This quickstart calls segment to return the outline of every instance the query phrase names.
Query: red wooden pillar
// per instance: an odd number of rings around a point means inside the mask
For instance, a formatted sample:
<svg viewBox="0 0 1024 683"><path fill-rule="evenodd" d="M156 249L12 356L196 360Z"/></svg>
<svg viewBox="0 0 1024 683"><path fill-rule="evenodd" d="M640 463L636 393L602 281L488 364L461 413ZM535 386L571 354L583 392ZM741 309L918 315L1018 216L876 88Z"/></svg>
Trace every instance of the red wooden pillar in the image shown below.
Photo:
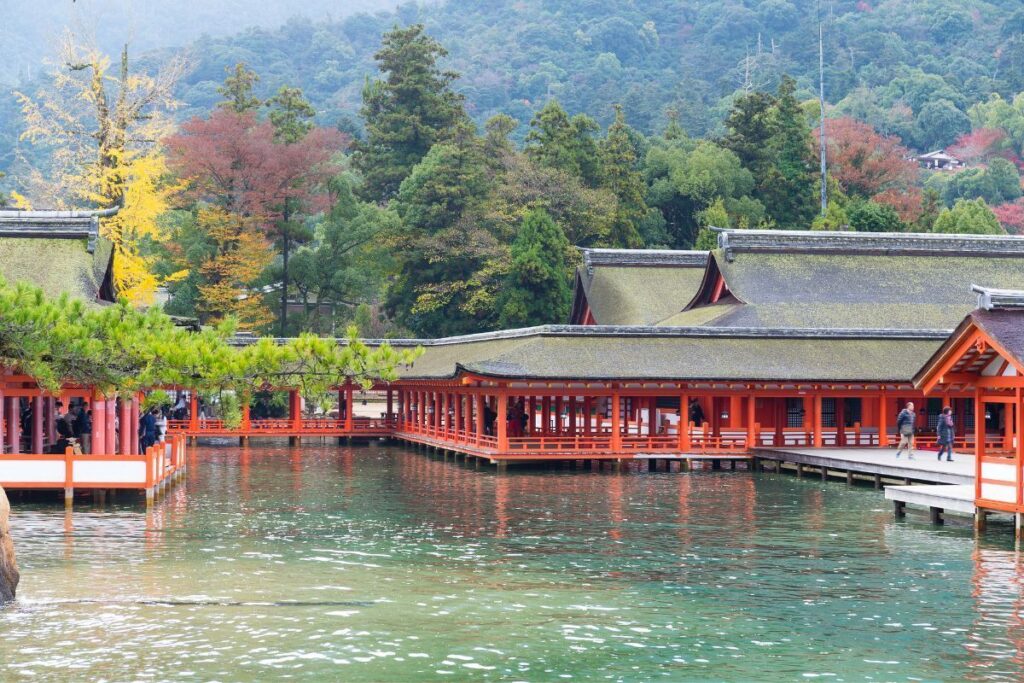
<svg viewBox="0 0 1024 683"><path fill-rule="evenodd" d="M846 446L845 412L845 398L841 397L835 398L836 412L836 446Z"/></svg>
<svg viewBox="0 0 1024 683"><path fill-rule="evenodd" d="M680 397L680 411L678 427L678 447L681 452L686 452L690 450L691 446L690 426L689 415L689 396L683 393Z"/></svg>
<svg viewBox="0 0 1024 683"><path fill-rule="evenodd" d="M983 401L983 395L980 388L976 388L974 400L975 422L975 500L980 499L982 492L982 483L983 459L985 455L985 409Z"/></svg>
<svg viewBox="0 0 1024 683"><path fill-rule="evenodd" d="M462 430L463 414L463 396L460 392L455 394L454 419L454 429L456 438Z"/></svg>
<svg viewBox="0 0 1024 683"><path fill-rule="evenodd" d="M116 409L116 399L106 399L105 411L106 423L104 453L112 454L116 454Z"/></svg>
<svg viewBox="0 0 1024 683"><path fill-rule="evenodd" d="M592 424L592 418L591 414L592 410L592 401L590 396L585 396L583 400L583 413L582 417L583 421L583 433L588 436L591 434Z"/></svg>
<svg viewBox="0 0 1024 683"><path fill-rule="evenodd" d="M611 409L611 447L612 451L617 453L621 451L622 441L620 406L620 396L617 392L612 394Z"/></svg>
<svg viewBox="0 0 1024 683"><path fill-rule="evenodd" d="M245 401L241 407L241 428L247 432L251 429L251 407L248 401Z"/></svg>
<svg viewBox="0 0 1024 683"><path fill-rule="evenodd" d="M508 449L508 421L507 417L508 413L507 406L508 403L507 396L500 393L497 397L497 415L495 431L497 438L497 448L499 452L506 452Z"/></svg>
<svg viewBox="0 0 1024 683"><path fill-rule="evenodd" d="M137 394L131 398L130 411L130 429L128 434L129 446L129 453L133 455L139 455L140 447L138 435L140 415L140 408L141 404L140 395Z"/></svg>
<svg viewBox="0 0 1024 683"><path fill-rule="evenodd" d="M551 425L550 414L551 412L550 397L544 396L542 399L542 428L541 433L546 435L550 433L551 429Z"/></svg>
<svg viewBox="0 0 1024 683"><path fill-rule="evenodd" d="M350 380L348 381L345 386L346 411L345 418L345 430L350 433L353 431L354 413L354 400L353 386Z"/></svg>
<svg viewBox="0 0 1024 683"><path fill-rule="evenodd" d="M119 445L118 452L123 455L128 455L131 451L131 433L130 402L126 397L122 397L119 410Z"/></svg>
<svg viewBox="0 0 1024 683"><path fill-rule="evenodd" d="M46 441L52 444L56 441L56 427L55 423L56 417L56 399L53 397L48 397L45 402L46 408L44 430L45 428Z"/></svg>
<svg viewBox="0 0 1024 683"><path fill-rule="evenodd" d="M441 409L439 426L441 427L441 432L444 438L447 438L450 430L449 408L450 406L450 394L447 392L442 392L440 397L441 401L440 405Z"/></svg>
<svg viewBox="0 0 1024 683"><path fill-rule="evenodd" d="M190 430L197 430L199 426L198 394L194 389L190 393L190 412L189 414Z"/></svg>
<svg viewBox="0 0 1024 683"><path fill-rule="evenodd" d="M475 432L478 438L485 434L484 413L484 395L480 393L475 396Z"/></svg>
<svg viewBox="0 0 1024 683"><path fill-rule="evenodd" d="M98 395L94 395L91 402L92 412L92 425L91 446L90 453L97 454L103 454L106 446L106 401ZM82 409L84 410L88 409L88 405L84 405Z"/></svg>
<svg viewBox="0 0 1024 683"><path fill-rule="evenodd" d="M754 394L750 394L747 398L747 448L749 449L758 446L759 436L756 423L756 398Z"/></svg>
<svg viewBox="0 0 1024 683"><path fill-rule="evenodd" d="M31 436L31 452L37 454L41 454L43 450L43 434L42 405L43 401L41 396L36 396L31 398L32 433Z"/></svg>
<svg viewBox="0 0 1024 683"><path fill-rule="evenodd" d="M536 420L536 398L533 396L529 396L527 409L529 417L528 422L528 426L530 435L534 435L537 431Z"/></svg>
<svg viewBox="0 0 1024 683"><path fill-rule="evenodd" d="M7 452L11 454L16 454L20 453L20 399L15 396L6 398L6 422L7 444Z"/></svg>
<svg viewBox="0 0 1024 683"><path fill-rule="evenodd" d="M577 403L576 396L571 396L568 398L569 406L569 413L568 417L569 421L569 431L573 436L577 436Z"/></svg>
<svg viewBox="0 0 1024 683"><path fill-rule="evenodd" d="M820 394L815 394L813 398L812 426L813 432L813 446L816 448L821 448L823 444L822 431L822 398Z"/></svg>
<svg viewBox="0 0 1024 683"><path fill-rule="evenodd" d="M1024 506L1024 471L1024 437L1024 414L1022 414L1022 390L1019 386L1015 389L1014 418L1014 435L1017 441L1014 445L1015 461L1015 474L1017 481L1016 504L1019 515ZM1017 529L1018 539L1020 532L1019 525Z"/></svg>

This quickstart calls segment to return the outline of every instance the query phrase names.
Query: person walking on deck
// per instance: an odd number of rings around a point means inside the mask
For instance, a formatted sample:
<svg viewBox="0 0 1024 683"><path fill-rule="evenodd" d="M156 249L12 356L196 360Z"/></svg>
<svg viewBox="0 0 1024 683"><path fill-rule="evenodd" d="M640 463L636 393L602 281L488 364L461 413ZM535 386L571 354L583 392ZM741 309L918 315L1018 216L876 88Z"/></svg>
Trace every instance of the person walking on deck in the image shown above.
<svg viewBox="0 0 1024 683"><path fill-rule="evenodd" d="M908 459L913 459L914 437L914 427L916 419L916 414L914 410L914 403L908 402L905 407L898 415L896 424L897 430L900 436L900 442L896 454L897 459L906 446L908 454Z"/></svg>
<svg viewBox="0 0 1024 683"><path fill-rule="evenodd" d="M952 411L948 406L943 409L938 418L937 430L939 449L937 458L941 461L943 453L947 452L947 461L952 461L953 446L955 433Z"/></svg>

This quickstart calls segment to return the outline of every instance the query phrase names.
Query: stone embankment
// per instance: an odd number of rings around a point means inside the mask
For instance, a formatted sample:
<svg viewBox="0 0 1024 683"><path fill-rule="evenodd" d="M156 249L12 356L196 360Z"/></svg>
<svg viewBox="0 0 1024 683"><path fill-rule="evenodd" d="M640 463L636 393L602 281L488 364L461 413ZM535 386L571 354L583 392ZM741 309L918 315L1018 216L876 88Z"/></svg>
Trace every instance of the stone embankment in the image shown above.
<svg viewBox="0 0 1024 683"><path fill-rule="evenodd" d="M7 496L2 487L0 487L0 604L13 600L16 592L20 577L16 562L15 553L12 539L9 532L10 506Z"/></svg>

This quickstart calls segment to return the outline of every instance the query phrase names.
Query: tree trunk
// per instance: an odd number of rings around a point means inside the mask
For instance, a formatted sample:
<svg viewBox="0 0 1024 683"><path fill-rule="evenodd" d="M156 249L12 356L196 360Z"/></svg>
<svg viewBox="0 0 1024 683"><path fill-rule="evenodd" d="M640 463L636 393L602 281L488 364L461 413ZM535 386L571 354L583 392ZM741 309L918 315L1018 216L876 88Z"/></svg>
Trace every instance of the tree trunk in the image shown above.
<svg viewBox="0 0 1024 683"><path fill-rule="evenodd" d="M290 238L287 232L287 210L285 213L285 231L283 235L282 251L283 261L282 285L281 300L280 323L280 337L286 337L288 297Z"/></svg>
<svg viewBox="0 0 1024 683"><path fill-rule="evenodd" d="M13 543L9 533L10 504L4 491L0 486L0 604L14 599L20 577L17 565Z"/></svg>

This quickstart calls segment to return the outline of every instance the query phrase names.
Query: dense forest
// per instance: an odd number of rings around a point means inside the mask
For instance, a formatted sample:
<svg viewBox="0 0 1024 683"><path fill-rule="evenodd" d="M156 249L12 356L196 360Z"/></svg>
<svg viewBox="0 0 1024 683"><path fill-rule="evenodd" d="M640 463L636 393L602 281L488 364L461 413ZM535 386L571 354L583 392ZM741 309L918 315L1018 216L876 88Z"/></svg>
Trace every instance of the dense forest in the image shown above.
<svg viewBox="0 0 1024 683"><path fill-rule="evenodd" d="M83 205L123 207L104 229L117 246L119 284L130 296L146 301L161 283L172 296L166 310L212 323L231 315L246 327L289 335L304 329L327 333L353 321L368 335L442 335L565 320L577 246L707 248L715 242L710 227L960 232L1024 232L1020 174L1024 161L1024 11L1016 1L836 2L620 2L523 0L399 6L395 11L331 20L293 19L278 29L254 29L229 37L203 37L184 52L163 50L109 57L76 36L67 36L54 65L3 102L1 141L9 203L40 206ZM829 207L822 216L818 196L818 21L824 34ZM914 153L945 148L965 163L956 171L923 170Z"/></svg>

